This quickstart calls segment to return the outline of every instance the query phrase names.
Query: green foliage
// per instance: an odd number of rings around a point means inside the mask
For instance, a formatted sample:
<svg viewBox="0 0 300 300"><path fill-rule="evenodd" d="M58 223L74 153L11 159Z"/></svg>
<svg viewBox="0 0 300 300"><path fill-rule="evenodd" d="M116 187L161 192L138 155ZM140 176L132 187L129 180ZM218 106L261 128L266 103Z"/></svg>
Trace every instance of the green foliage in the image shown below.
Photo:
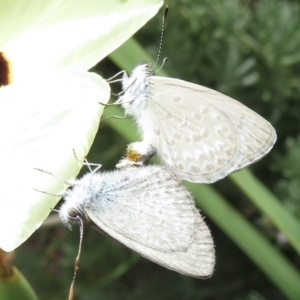
<svg viewBox="0 0 300 300"><path fill-rule="evenodd" d="M38 299L35 293L30 285L27 281L26 279L17 268L13 267L11 272L13 273L8 276L1 276L0 279L0 291L1 299L4 300L20 299L27 300L38 300Z"/></svg>
<svg viewBox="0 0 300 300"><path fill-rule="evenodd" d="M300 170L298 161L300 157L300 136L296 137L297 138L289 137L285 140L285 150L284 154L279 154L273 166L273 168L279 172L281 172L282 176L279 180L275 190L286 206L288 210L294 213L297 218L300 219Z"/></svg>

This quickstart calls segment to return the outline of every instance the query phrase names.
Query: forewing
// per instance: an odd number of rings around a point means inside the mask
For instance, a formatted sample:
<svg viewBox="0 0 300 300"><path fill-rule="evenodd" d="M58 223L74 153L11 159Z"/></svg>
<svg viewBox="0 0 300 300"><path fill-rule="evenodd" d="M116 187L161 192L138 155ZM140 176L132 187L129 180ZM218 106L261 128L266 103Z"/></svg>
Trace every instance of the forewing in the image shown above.
<svg viewBox="0 0 300 300"><path fill-rule="evenodd" d="M223 178L230 173L246 166L258 160L270 151L276 139L275 131L270 123L242 104L222 94L210 89L181 80L164 77L152 76L150 80L148 110L153 121L154 133L153 143L161 160L169 168L181 179L194 182L211 183Z"/></svg>
<svg viewBox="0 0 300 300"><path fill-rule="evenodd" d="M94 201L86 209L89 218L94 222L93 226L150 260L172 270L194 277L207 277L212 274L215 262L214 246L210 232L196 208L190 195L163 167L145 167L133 169L130 168L123 172L119 172L120 178L114 178L118 180L126 173L131 178L130 183L120 183L120 189L115 189L114 197L115 201L102 205ZM148 182L143 181L148 175ZM126 193L122 196L118 193Z"/></svg>
<svg viewBox="0 0 300 300"><path fill-rule="evenodd" d="M100 195L89 204L86 208L86 212L92 221L103 231L118 241L139 252L136 248L130 245L140 245L141 248L154 249L159 252L182 251L187 249L191 244L193 240L197 217L194 202L191 196L171 174L164 167L157 166L138 168L128 168L124 170L105 174L103 182L104 187Z"/></svg>

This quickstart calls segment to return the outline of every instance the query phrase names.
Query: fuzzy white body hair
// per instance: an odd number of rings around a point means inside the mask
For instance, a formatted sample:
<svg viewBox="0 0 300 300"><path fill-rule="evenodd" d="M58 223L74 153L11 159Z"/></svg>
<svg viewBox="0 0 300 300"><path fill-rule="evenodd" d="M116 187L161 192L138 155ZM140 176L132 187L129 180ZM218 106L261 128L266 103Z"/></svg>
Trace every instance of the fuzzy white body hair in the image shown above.
<svg viewBox="0 0 300 300"><path fill-rule="evenodd" d="M143 136L143 140L144 144L153 144L154 138L155 138L154 133L153 121L151 115L149 114L148 103L150 99L151 95L149 95L148 87L151 85L150 77L153 76L153 72L150 68L150 64L141 64L136 67L132 70L132 75L128 77L128 76L125 72L122 79L122 86L125 93L119 98L117 102L121 103L124 110L127 115L133 116L138 128L139 132Z"/></svg>
<svg viewBox="0 0 300 300"><path fill-rule="evenodd" d="M67 190L63 198L64 202L60 208L59 212L59 216L62 222L65 226L69 226L70 223L72 223L72 216L80 215L81 219L83 217L86 205L87 205L95 191L93 182L92 177L92 172L84 175L81 179L75 180L73 184L71 189ZM93 174L98 183L98 187L101 186L101 177L101 173Z"/></svg>
<svg viewBox="0 0 300 300"><path fill-rule="evenodd" d="M99 205L106 206L105 198L101 201L105 196L107 190L114 190L114 184L122 182L124 178L119 178L122 174L111 172L98 172L96 173L88 173L84 175L81 179L76 180L72 186L72 189L67 190L64 199L64 203L60 208L59 215L61 220L64 225L68 225L72 221L70 218L76 211L85 221L89 221L87 215L85 214L86 208L88 208L90 203L96 199L98 199Z"/></svg>

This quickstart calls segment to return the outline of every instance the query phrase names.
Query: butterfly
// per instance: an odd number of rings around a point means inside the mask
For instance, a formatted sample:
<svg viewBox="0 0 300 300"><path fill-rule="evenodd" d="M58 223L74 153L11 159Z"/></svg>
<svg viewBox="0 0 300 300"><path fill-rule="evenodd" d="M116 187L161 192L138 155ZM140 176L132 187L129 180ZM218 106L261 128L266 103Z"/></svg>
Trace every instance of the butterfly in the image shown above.
<svg viewBox="0 0 300 300"><path fill-rule="evenodd" d="M107 235L152 261L167 268L186 275L203 278L210 277L213 273L215 262L215 252L211 233L195 205L192 196L168 170L161 166L145 166L140 168L134 167L129 167L125 169L108 172L91 172L69 184L71 188L63 194L64 202L58 211L62 223L70 227L73 221L85 222L100 232Z"/></svg>
<svg viewBox="0 0 300 300"><path fill-rule="evenodd" d="M123 92L115 104L121 104L126 114L133 117L142 136L142 141L129 144L126 155L116 166L120 168L130 165L141 165L148 159L156 154L163 165L176 174L178 179L198 183L212 183L223 178L232 172L236 171L256 162L266 155L272 148L276 140L276 132L272 125L262 117L241 103L227 96L209 88L174 78L156 76L150 64L141 64L134 69L130 77L124 71L122 80Z"/></svg>

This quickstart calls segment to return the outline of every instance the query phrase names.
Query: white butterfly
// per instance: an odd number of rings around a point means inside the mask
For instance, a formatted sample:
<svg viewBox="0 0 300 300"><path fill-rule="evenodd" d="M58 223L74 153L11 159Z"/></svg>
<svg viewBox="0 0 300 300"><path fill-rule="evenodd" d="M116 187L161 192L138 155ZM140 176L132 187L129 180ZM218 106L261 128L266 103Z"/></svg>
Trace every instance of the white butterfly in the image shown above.
<svg viewBox="0 0 300 300"><path fill-rule="evenodd" d="M218 92L208 88L177 79L156 76L149 63L136 66L130 77L124 72L122 83L124 92L116 103L122 104L126 114L133 116L135 120L143 138L142 142L131 143L128 148L126 157L120 161L117 167L122 167L134 164L141 164L156 153L162 163L176 174L178 179L201 183L212 183L223 178L232 172L245 167L259 160L271 150L276 140L276 133L271 124L259 115L239 102Z"/></svg>
<svg viewBox="0 0 300 300"><path fill-rule="evenodd" d="M215 257L213 241L209 230L194 203L192 196L168 170L160 166L149 166L139 168L133 167L111 172L96 172L89 173L72 184L72 189L67 191L64 197L64 203L60 209L60 218L65 225L70 226L71 222L79 218L101 232L111 237L152 261L170 269L186 275L205 278L211 276L214 269Z"/></svg>

